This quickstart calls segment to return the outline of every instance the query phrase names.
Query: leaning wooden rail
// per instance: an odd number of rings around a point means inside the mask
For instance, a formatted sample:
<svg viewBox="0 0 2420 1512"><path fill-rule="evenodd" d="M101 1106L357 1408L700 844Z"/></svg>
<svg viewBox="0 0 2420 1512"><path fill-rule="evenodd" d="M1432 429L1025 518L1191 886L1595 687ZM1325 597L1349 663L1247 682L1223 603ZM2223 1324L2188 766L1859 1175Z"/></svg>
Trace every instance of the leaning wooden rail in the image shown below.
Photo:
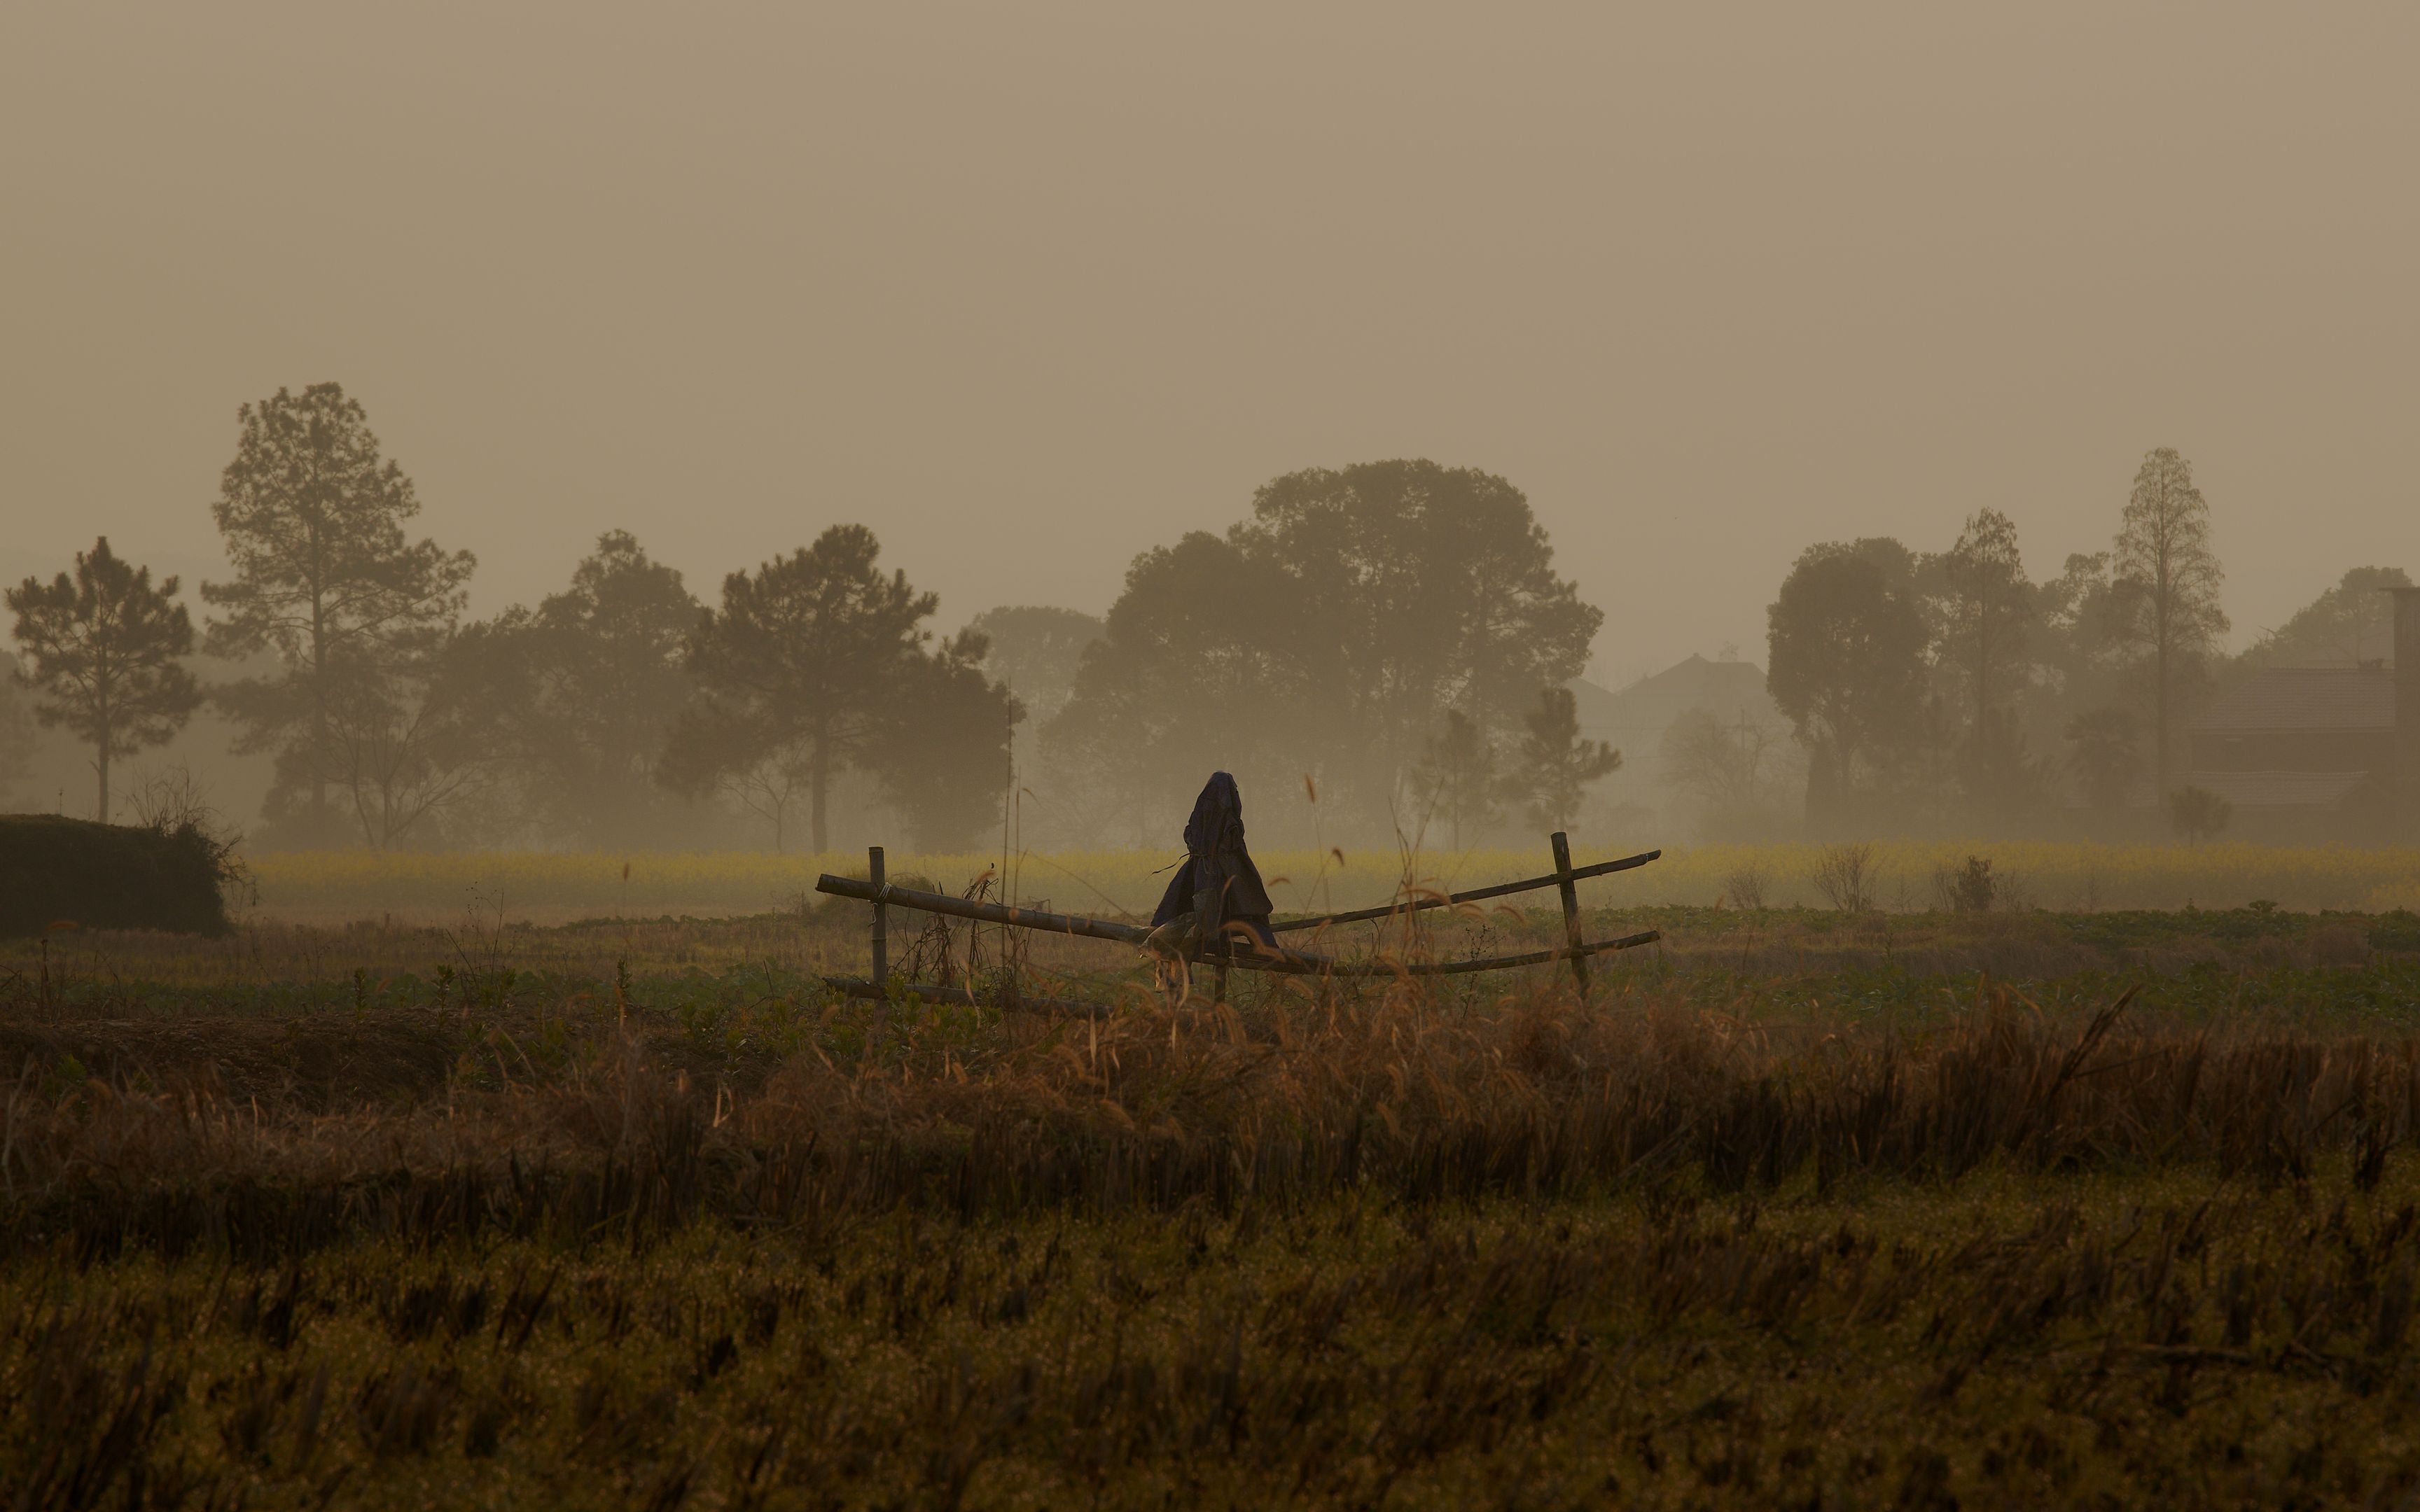
<svg viewBox="0 0 2420 1512"><path fill-rule="evenodd" d="M1458 974L1565 961L1576 964L1587 957L1655 942L1661 934L1651 931L1609 941L1569 944L1563 948L1464 961L1427 962L1378 961L1342 963L1301 952L1264 954L1248 949L1204 952L1204 959L1222 966L1288 974L1364 977ZM1140 945L1151 932L1142 927L1034 909L991 903L829 874L818 875L817 892L1001 925ZM1570 875L1593 875L1641 864L1661 853L1575 870ZM1492 896L1525 887L1557 886L1564 877L1559 873L1537 882L1479 890L1478 896ZM1437 906L1439 900L1423 900L1411 906ZM1474 894L1464 894L1443 902L1469 901Z"/></svg>
<svg viewBox="0 0 2420 1512"><path fill-rule="evenodd" d="M1278 957L1256 957L1245 951L1210 959L1240 968L1281 973L1345 977L1373 977L1451 975L1566 961L1576 963L1592 955L1631 949L1659 941L1660 932L1649 931L1617 939L1504 956L1458 961L1396 961L1382 959L1364 962L1341 963L1292 953Z"/></svg>
<svg viewBox="0 0 2420 1512"><path fill-rule="evenodd" d="M987 922L1140 945L1151 933L1147 927L979 902L822 873L815 886L818 892Z"/></svg>
<svg viewBox="0 0 2420 1512"><path fill-rule="evenodd" d="M818 876L817 892L1034 930L1140 944L1149 933L1149 928L1084 917L972 901L826 873ZM1365 909L1273 923L1275 932L1288 932L1384 918L1554 887L1640 867L1661 857L1661 850L1448 895L1420 898Z"/></svg>
<svg viewBox="0 0 2420 1512"><path fill-rule="evenodd" d="M1400 914L1443 907L1552 887L1565 887L1581 880L1641 867L1661 857L1660 849L1614 860L1577 868L1566 868L1540 876L1481 887L1450 895L1423 897L1349 912L1276 922L1271 928L1278 932L1296 931L1391 917Z"/></svg>

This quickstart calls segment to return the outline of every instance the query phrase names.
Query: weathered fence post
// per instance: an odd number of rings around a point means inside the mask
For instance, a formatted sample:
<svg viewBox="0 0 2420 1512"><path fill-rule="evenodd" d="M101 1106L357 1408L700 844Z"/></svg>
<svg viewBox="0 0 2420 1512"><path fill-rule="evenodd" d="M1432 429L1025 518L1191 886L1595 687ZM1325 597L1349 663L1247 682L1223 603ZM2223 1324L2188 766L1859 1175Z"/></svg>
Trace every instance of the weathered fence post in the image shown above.
<svg viewBox="0 0 2420 1512"><path fill-rule="evenodd" d="M1222 978L1228 968L1305 975L1353 977L1452 975L1574 961L1575 977L1585 990L1590 980L1580 958L1653 943L1662 936L1654 930L1590 944L1580 939L1575 882L1637 868L1661 856L1657 851L1577 868L1568 864L1568 836L1553 836L1559 869L1544 875L1444 895L1434 893L1362 910L1274 923L1279 932L1389 917L1557 887L1563 899L1566 945L1490 958L1435 961L1340 961L1281 949L1273 954L1196 949L1187 959L1210 961ZM886 884L880 847L869 847L871 881L821 873L815 891L873 903L872 946L883 984L845 980L864 995L886 996L889 967L885 924L890 903L925 913L1018 929L1145 945L1153 933L1147 926L1012 906ZM942 989L906 984L908 995L929 997ZM1002 948L1003 973L1016 971L1016 951ZM883 1020L877 1011L873 1033L879 1038Z"/></svg>
<svg viewBox="0 0 2420 1512"><path fill-rule="evenodd" d="M869 882L877 890L876 901L872 903L871 944L872 966L871 979L877 989L887 990L888 968L886 907L878 892L885 885L885 863L883 846L869 846L868 855Z"/></svg>
<svg viewBox="0 0 2420 1512"><path fill-rule="evenodd" d="M1575 881L1566 875L1559 884L1567 946L1575 950L1583 944ZM1559 831L1553 834L1550 841L1556 871L1567 873L1573 869L1567 833ZM1590 987L1586 958L1575 954L1570 962L1581 996L1585 999Z"/></svg>

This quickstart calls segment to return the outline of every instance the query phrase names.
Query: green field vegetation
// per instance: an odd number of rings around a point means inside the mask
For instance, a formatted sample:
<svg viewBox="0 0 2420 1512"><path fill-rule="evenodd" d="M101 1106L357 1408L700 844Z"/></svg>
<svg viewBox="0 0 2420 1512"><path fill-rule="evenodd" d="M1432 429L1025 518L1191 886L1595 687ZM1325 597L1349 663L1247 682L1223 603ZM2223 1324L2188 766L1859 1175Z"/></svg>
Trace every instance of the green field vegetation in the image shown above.
<svg viewBox="0 0 2420 1512"><path fill-rule="evenodd" d="M1040 941L1024 967L1107 1006L1093 1019L836 997L820 974L862 968L862 910L541 928L252 927L222 941L73 932L0 949L0 1479L24 1506L631 1506L2380 1504L2420 1488L2412 1313L2420 1262L2420 918L2262 908L2169 914L1871 916L1666 907L1590 919L1664 928L1666 946L1601 964L1585 1003L1559 969L1454 982L1261 983L1172 1012L1146 998L1113 949ZM1450 922L1421 943L1441 953L1554 934L1559 918L1502 913Z"/></svg>
<svg viewBox="0 0 2420 1512"><path fill-rule="evenodd" d="M259 854L249 862L260 917L334 922L388 914L423 922L451 922L470 908L552 923L596 916L749 915L809 899L818 873L865 874L863 852L802 856L744 852L659 854L360 851ZM2003 909L2073 911L2240 907L2263 899L2288 908L2382 911L2420 907L2420 850L2210 843L2195 846L1944 841L1881 842L1870 847L1870 903L1888 912L1920 912L1938 905L1936 877L1978 856L1993 861ZM1645 835L1630 842L1583 843L1574 856L1582 865L1660 847L1664 858L1646 868L1582 886L1590 902L1680 905L1740 904L1747 888L1768 905L1829 906L1813 876L1827 847L1804 844L1681 846ZM1303 913L1380 904L1405 884L1457 891L1551 871L1544 843L1532 848L1441 852L1264 850L1259 862L1280 910ZM1005 868L1016 898L1079 913L1146 914L1159 896L1174 850L1008 854ZM921 875L954 892L1004 859L999 853L920 856L894 850L888 858L892 876Z"/></svg>

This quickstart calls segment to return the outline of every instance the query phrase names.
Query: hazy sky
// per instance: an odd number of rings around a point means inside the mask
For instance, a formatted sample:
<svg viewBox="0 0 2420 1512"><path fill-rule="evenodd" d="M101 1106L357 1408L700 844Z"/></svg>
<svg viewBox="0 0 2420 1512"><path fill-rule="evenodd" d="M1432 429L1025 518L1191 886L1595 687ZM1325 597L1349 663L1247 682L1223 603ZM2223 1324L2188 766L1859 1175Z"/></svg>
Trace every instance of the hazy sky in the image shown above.
<svg viewBox="0 0 2420 1512"><path fill-rule="evenodd" d="M2211 503L2239 631L2273 624L2354 563L2420 563L2420 8L2174 5L1690 7L976 5L69 6L21 0L0 23L0 572L52 571L97 532L169 571L217 566L208 511L243 400L334 378L421 487L427 532L479 554L478 609L550 592L600 528L627 526L710 595L722 574L861 518L953 622L999 601L1106 608L1135 551L1241 516L1257 483L1291 469L1413 454L1502 473L1528 492L1568 571L1607 613L1597 668L1612 679L1731 640L1761 660L1763 605L1807 541L1881 532L1936 548L1979 506L2014 515L2036 573L2106 543L2142 452L2181 447Z"/></svg>

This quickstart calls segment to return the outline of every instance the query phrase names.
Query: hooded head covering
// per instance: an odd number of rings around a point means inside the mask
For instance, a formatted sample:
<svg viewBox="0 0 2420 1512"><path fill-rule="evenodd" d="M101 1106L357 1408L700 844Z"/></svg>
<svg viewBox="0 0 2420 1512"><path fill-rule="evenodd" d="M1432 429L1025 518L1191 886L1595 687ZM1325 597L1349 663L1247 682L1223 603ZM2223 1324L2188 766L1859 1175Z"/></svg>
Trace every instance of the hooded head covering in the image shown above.
<svg viewBox="0 0 2420 1512"><path fill-rule="evenodd" d="M1172 878L1152 919L1155 927L1196 910L1201 892L1214 892L1218 900L1217 922L1256 925L1255 934L1271 939L1266 924L1273 906L1246 845L1239 788L1231 773L1215 771L1198 797L1184 831L1187 857Z"/></svg>

